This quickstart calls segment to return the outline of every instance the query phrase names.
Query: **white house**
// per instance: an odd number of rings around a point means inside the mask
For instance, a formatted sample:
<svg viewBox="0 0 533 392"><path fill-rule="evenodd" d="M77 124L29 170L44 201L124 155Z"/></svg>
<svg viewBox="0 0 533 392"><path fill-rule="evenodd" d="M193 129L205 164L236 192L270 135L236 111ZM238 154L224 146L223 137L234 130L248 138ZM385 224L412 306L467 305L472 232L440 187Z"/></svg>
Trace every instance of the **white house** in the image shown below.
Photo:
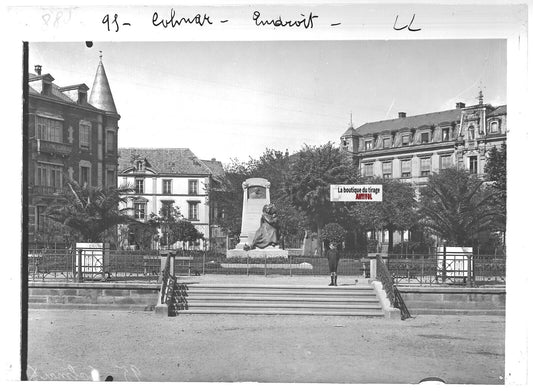
<svg viewBox="0 0 533 392"><path fill-rule="evenodd" d="M177 208L183 217L193 223L197 230L203 234L207 247L212 236L213 209L208 203L208 192L213 179L223 175L223 170L221 162L214 160L200 160L189 148L120 148L119 152L118 171L118 185L130 185L136 190L128 202L128 207L132 208L134 217L138 220L145 221L153 214L158 214L164 204L170 204ZM201 242L199 246L202 250L205 244Z"/></svg>

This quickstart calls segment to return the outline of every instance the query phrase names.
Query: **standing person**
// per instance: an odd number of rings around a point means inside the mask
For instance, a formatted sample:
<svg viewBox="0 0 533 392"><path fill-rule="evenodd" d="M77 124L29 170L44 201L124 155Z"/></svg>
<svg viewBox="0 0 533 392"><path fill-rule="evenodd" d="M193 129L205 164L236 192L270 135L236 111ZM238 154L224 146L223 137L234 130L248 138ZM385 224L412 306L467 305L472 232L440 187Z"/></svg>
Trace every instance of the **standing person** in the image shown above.
<svg viewBox="0 0 533 392"><path fill-rule="evenodd" d="M337 269L339 260L339 256L336 244L332 242L332 243L329 244L329 248L326 255L328 260L329 268L331 276L331 282L328 286L337 286Z"/></svg>

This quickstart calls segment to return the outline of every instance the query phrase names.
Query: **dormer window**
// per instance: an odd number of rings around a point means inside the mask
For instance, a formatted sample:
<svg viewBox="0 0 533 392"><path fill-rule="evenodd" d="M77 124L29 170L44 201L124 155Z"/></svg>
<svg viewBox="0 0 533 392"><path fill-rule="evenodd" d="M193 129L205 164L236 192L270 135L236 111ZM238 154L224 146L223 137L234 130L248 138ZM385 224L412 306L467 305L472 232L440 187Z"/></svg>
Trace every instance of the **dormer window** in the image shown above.
<svg viewBox="0 0 533 392"><path fill-rule="evenodd" d="M421 142L422 144L426 144L429 143L429 132L425 132L421 134Z"/></svg>
<svg viewBox="0 0 533 392"><path fill-rule="evenodd" d="M143 171L143 161L141 160L139 160L135 162L135 165L136 171Z"/></svg>
<svg viewBox="0 0 533 392"><path fill-rule="evenodd" d="M372 141L370 140L366 141L365 142L365 150L367 151L372 149Z"/></svg>
<svg viewBox="0 0 533 392"><path fill-rule="evenodd" d="M442 129L442 141L449 141L450 135L450 128L448 127Z"/></svg>
<svg viewBox="0 0 533 392"><path fill-rule="evenodd" d="M408 146L410 142L410 136L408 135L402 135L402 146Z"/></svg>
<svg viewBox="0 0 533 392"><path fill-rule="evenodd" d="M500 133L500 126L499 121L494 121L490 123L490 133L492 134L496 134Z"/></svg>
<svg viewBox="0 0 533 392"><path fill-rule="evenodd" d="M391 138L388 137L383 139L383 148L390 148L391 146Z"/></svg>

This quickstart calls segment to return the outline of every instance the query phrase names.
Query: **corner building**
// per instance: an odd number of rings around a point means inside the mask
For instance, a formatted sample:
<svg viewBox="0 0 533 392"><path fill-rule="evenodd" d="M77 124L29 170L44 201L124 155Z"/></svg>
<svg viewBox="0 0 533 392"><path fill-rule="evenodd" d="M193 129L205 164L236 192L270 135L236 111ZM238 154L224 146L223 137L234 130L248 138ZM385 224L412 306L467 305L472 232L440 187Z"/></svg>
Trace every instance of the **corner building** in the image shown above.
<svg viewBox="0 0 533 392"><path fill-rule="evenodd" d="M495 106L484 103L481 91L478 104L467 106L461 102L457 103L455 109L411 116L403 112L397 113L399 118L367 123L355 129L351 125L341 137L341 147L351 153L363 177L378 177L396 179L413 184L418 197L420 187L427 183L429 175L445 168L454 167L465 169L483 179L485 165L490 151L494 145L498 148L507 141L507 105ZM395 233L395 242L411 240L411 232ZM369 233L369 237L377 234L377 240L385 246L388 241L387 233Z"/></svg>
<svg viewBox="0 0 533 392"><path fill-rule="evenodd" d="M54 83L54 78L49 73L43 74L41 65L35 65L35 73L29 73L28 84L28 138L29 160L28 164L29 220L29 246L60 246L68 242L67 234L60 225L47 219L44 215L46 208L56 200L64 185L65 177L90 186L116 186L118 160L117 142L120 116L117 111L102 60L100 60L91 90L85 83L61 87Z"/></svg>

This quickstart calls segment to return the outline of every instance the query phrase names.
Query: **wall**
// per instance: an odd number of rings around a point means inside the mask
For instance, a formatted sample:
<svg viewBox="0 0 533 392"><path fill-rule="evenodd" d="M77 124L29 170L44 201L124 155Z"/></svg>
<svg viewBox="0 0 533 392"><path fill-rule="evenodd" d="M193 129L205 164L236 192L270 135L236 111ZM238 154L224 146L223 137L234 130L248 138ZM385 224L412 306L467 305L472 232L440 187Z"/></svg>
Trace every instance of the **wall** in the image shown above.
<svg viewBox="0 0 533 392"><path fill-rule="evenodd" d="M476 288L456 287L415 287L397 286L407 307L412 315L423 314L464 314L481 315L486 314L505 315L505 304L506 296L505 287Z"/></svg>

